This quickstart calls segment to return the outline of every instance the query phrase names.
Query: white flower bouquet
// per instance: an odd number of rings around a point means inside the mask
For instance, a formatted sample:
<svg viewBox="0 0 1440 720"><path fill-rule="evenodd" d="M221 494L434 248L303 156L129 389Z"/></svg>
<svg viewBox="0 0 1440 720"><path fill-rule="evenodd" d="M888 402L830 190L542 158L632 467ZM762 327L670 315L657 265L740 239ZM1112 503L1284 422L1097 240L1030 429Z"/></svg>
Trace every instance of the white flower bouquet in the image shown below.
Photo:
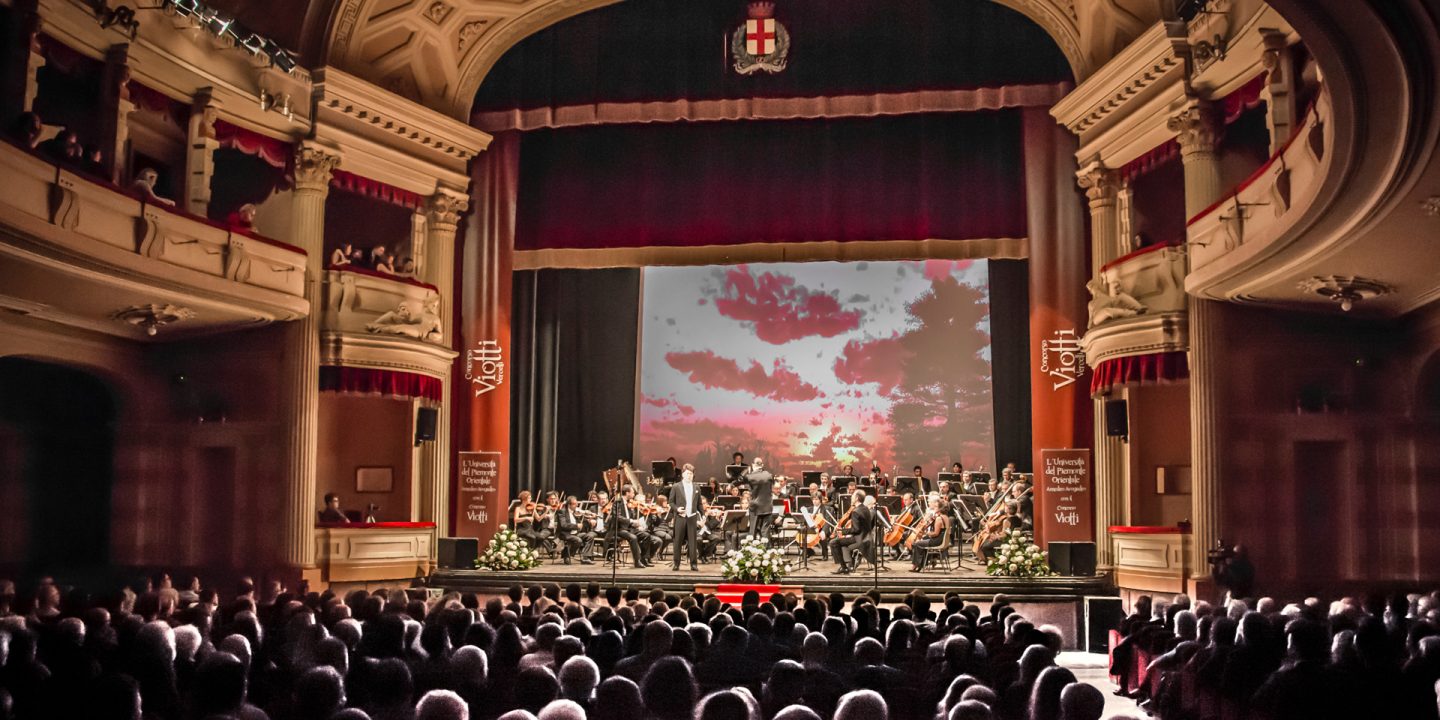
<svg viewBox="0 0 1440 720"><path fill-rule="evenodd" d="M541 561L537 553L528 544L505 525L501 525L485 550L476 560L476 567L493 570L524 570L538 567Z"/></svg>
<svg viewBox="0 0 1440 720"><path fill-rule="evenodd" d="M994 576L1025 577L1040 577L1053 575L1047 560L1048 553L1041 550L1030 535L1019 530L1009 530L988 561L987 574Z"/></svg>
<svg viewBox="0 0 1440 720"><path fill-rule="evenodd" d="M788 573L793 571L793 566L785 559L781 550L769 547L766 541L758 539L750 539L743 542L740 548L729 552L722 563L722 575L727 581L766 584L775 584Z"/></svg>

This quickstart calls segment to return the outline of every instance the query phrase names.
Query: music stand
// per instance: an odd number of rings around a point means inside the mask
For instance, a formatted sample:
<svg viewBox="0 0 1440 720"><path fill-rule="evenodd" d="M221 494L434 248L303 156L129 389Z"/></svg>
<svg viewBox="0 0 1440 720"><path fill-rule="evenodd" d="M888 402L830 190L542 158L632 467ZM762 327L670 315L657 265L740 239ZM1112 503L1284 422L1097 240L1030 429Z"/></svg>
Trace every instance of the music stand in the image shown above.
<svg viewBox="0 0 1440 720"><path fill-rule="evenodd" d="M651 476L666 485L673 481L675 474L675 464L668 460L651 462Z"/></svg>
<svg viewBox="0 0 1440 720"><path fill-rule="evenodd" d="M713 503L727 510L732 510L739 504L740 498L736 496L728 495L716 497Z"/></svg>
<svg viewBox="0 0 1440 720"><path fill-rule="evenodd" d="M969 489L966 480L966 473L942 472L937 474L937 491L940 483L949 483L952 491L958 493Z"/></svg>
<svg viewBox="0 0 1440 720"><path fill-rule="evenodd" d="M820 482L821 471L802 471L802 485L807 489L812 484L818 485Z"/></svg>
<svg viewBox="0 0 1440 720"><path fill-rule="evenodd" d="M729 548L730 542L730 536L739 537L741 533L741 527L744 526L749 514L747 509L732 509L726 511L725 517L721 524L722 537L726 543L728 549L738 549L738 542L736 548Z"/></svg>
<svg viewBox="0 0 1440 720"><path fill-rule="evenodd" d="M899 495L885 495L877 498L877 506L885 509L888 514L898 515L903 509L903 504L904 498Z"/></svg>
<svg viewBox="0 0 1440 720"><path fill-rule="evenodd" d="M878 574L883 570L889 573L889 569L882 551L884 536L892 526L888 509L877 503L876 508L876 520L872 529L872 557L870 558L873 570L874 582L872 589L878 590Z"/></svg>
<svg viewBox="0 0 1440 720"><path fill-rule="evenodd" d="M834 492L839 493L846 492L850 486L857 481L857 476L849 475L835 475L831 477Z"/></svg>
<svg viewBox="0 0 1440 720"><path fill-rule="evenodd" d="M747 466L743 465L732 465L726 465L726 473L731 482L738 481L745 472Z"/></svg>
<svg viewBox="0 0 1440 720"><path fill-rule="evenodd" d="M919 494L919 479L914 476L896 476L893 485L898 496L908 492L915 494Z"/></svg>

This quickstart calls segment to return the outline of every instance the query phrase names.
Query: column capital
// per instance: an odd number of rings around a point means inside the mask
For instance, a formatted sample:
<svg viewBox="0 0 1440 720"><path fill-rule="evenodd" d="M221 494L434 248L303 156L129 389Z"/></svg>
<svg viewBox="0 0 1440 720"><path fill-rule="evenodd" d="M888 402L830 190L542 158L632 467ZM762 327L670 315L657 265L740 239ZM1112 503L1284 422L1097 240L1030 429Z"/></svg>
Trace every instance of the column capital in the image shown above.
<svg viewBox="0 0 1440 720"><path fill-rule="evenodd" d="M338 149L310 140L304 140L295 148L293 168L296 189L327 193L332 172L339 166L342 157Z"/></svg>
<svg viewBox="0 0 1440 720"><path fill-rule="evenodd" d="M1105 166L1097 157L1081 167L1076 173L1078 186L1084 189L1092 207L1114 203L1122 182L1119 172Z"/></svg>
<svg viewBox="0 0 1440 720"><path fill-rule="evenodd" d="M1196 154L1209 154L1214 152L1219 142L1220 124L1218 115L1211 102L1190 98L1182 109L1167 120L1167 129L1176 133L1183 159Z"/></svg>
<svg viewBox="0 0 1440 720"><path fill-rule="evenodd" d="M441 186L437 188L437 192L429 197L425 207L426 218L432 227L441 228L447 227L452 230L458 224L460 217L469 208L469 196L465 193Z"/></svg>

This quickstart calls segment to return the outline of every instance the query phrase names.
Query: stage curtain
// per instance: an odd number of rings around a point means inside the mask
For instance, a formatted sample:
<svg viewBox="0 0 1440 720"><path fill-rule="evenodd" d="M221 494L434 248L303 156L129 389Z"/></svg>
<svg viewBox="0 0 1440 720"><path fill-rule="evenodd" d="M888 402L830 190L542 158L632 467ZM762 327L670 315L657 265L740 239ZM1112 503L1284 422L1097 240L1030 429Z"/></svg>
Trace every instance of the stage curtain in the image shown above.
<svg viewBox="0 0 1440 720"><path fill-rule="evenodd" d="M1025 193L1019 109L986 112L849 119L603 126L534 131L523 135L516 240L516 250L716 246L763 242L1009 238L1026 236Z"/></svg>
<svg viewBox="0 0 1440 720"><path fill-rule="evenodd" d="M592 487L600 472L621 457L629 458L633 444L641 269L620 269L519 271L514 274L511 399L513 409L512 458L512 491L553 489L582 495ZM636 458L637 467L646 459Z"/></svg>
<svg viewBox="0 0 1440 720"><path fill-rule="evenodd" d="M335 392L352 394L373 395L402 399L419 398L436 404L440 401L443 385L442 380L420 374L380 369L337 366L321 366L320 371L320 391L325 392Z"/></svg>
<svg viewBox="0 0 1440 720"><path fill-rule="evenodd" d="M989 265L989 278L992 369L992 393L994 413L994 445L996 469L1008 462L1016 462L1018 467L1025 467L1031 453L1030 360L1028 263L1024 260L990 260Z"/></svg>
<svg viewBox="0 0 1440 720"><path fill-rule="evenodd" d="M1184 380L1188 378L1188 364L1186 353L1182 351L1129 356L1102 361L1094 370L1091 382L1091 395L1098 395L1109 391L1117 385L1149 385Z"/></svg>
<svg viewBox="0 0 1440 720"><path fill-rule="evenodd" d="M291 145L281 140L275 139L217 119L215 123L215 134L220 147L234 149L245 154L256 157L275 168L287 168L292 155Z"/></svg>

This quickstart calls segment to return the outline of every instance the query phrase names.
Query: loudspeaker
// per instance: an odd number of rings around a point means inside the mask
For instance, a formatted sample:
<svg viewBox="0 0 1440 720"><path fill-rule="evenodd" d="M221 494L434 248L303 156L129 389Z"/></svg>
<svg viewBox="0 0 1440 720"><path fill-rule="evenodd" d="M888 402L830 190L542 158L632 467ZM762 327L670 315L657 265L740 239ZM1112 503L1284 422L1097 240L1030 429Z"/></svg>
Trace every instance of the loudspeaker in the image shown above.
<svg viewBox="0 0 1440 720"><path fill-rule="evenodd" d="M1084 614L1085 650L1090 653L1108 654L1109 631L1118 628L1124 616L1122 600L1115 597L1088 597L1084 597Z"/></svg>
<svg viewBox="0 0 1440 720"><path fill-rule="evenodd" d="M474 569L474 562L478 559L479 545L479 539L472 537L443 537L438 539L437 548L437 563L440 568L455 569Z"/></svg>
<svg viewBox="0 0 1440 720"><path fill-rule="evenodd" d="M1048 543L1048 548L1049 565L1052 571L1063 576L1072 576L1072 547L1075 543L1069 542L1052 541Z"/></svg>
<svg viewBox="0 0 1440 720"><path fill-rule="evenodd" d="M418 409L416 420L416 444L425 441L431 441L435 440L438 417L438 409L423 406Z"/></svg>
<svg viewBox="0 0 1440 720"><path fill-rule="evenodd" d="M1092 542L1073 542L1070 549L1071 575L1087 577L1096 575L1096 545Z"/></svg>
<svg viewBox="0 0 1440 720"><path fill-rule="evenodd" d="M1106 400L1105 407L1106 430L1107 436L1128 438L1128 412L1127 401L1123 399L1117 400Z"/></svg>

